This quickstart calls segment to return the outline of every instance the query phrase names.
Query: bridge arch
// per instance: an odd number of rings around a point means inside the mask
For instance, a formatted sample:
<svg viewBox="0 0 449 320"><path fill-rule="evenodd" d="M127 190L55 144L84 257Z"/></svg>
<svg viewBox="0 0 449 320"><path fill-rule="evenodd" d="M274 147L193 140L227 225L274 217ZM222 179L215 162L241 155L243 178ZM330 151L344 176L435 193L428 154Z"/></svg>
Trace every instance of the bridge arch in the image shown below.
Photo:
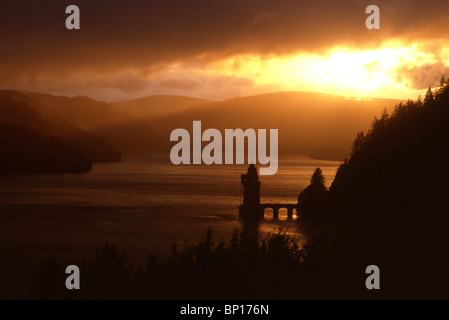
<svg viewBox="0 0 449 320"><path fill-rule="evenodd" d="M274 212L273 208L269 207L265 207L264 209L263 207L263 214L264 220L269 221L270 221L274 219Z"/></svg>
<svg viewBox="0 0 449 320"><path fill-rule="evenodd" d="M279 207L278 214L278 220L280 221L284 221L288 219L288 209L285 207L281 207L283 206Z"/></svg>
<svg viewBox="0 0 449 320"><path fill-rule="evenodd" d="M299 218L299 208L297 207L296 206L293 210L293 220L295 220Z"/></svg>
<svg viewBox="0 0 449 320"><path fill-rule="evenodd" d="M265 204L260 204L260 206L264 213L264 217L266 212L270 212L266 210L268 209L272 209L272 213L274 221L275 220L289 220L293 219L294 211L295 207L296 209L296 204L283 204L271 203L267 203Z"/></svg>

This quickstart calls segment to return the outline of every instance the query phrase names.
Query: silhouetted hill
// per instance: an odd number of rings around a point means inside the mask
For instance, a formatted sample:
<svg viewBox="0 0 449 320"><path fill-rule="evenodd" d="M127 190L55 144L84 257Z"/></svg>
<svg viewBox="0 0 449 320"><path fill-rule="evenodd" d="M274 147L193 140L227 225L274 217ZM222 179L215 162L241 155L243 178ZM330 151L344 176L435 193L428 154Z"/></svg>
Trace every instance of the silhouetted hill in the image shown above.
<svg viewBox="0 0 449 320"><path fill-rule="evenodd" d="M27 112L33 110L45 123L30 119L31 115L16 114L14 123L60 137L80 147L95 161L115 160L112 150L106 151L101 140L92 136L99 136L121 152L168 152L174 143L169 140L170 132L177 128L185 128L191 132L193 120L202 120L203 129L214 128L221 130L229 128L279 129L279 149L281 154L308 154L316 158L342 160L349 155L353 132L367 128L373 116L385 108L390 108L399 101L385 99L355 100L337 96L316 93L294 92L284 92L237 98L216 102L188 97L172 96L151 96L131 101L116 103L109 103L98 101L85 97L59 97L46 94L10 91L0 91L0 97L22 103L28 107ZM8 114L6 118L14 115Z"/></svg>
<svg viewBox="0 0 449 320"><path fill-rule="evenodd" d="M96 162L113 161L117 161L121 159L121 154L105 142L103 138L85 131L71 122L61 115L52 110L35 96L13 91L2 90L0 93L0 120L4 122L19 125L32 131L36 131L46 136L53 136L79 147L90 160Z"/></svg>
<svg viewBox="0 0 449 320"><path fill-rule="evenodd" d="M185 96L157 95L149 96L133 100L113 103L117 108L123 111L145 120L152 120L156 118L173 114L194 107L214 102L213 101Z"/></svg>
<svg viewBox="0 0 449 320"><path fill-rule="evenodd" d="M203 129L210 128L216 128L220 130L240 128L269 129L279 129L279 149L282 154L309 154L313 157L317 158L343 160L345 157L349 156L353 133L368 127L372 118L384 108L392 108L398 100L381 99L363 100L354 100L338 96L317 93L297 92L281 92L247 97L243 97L207 104L154 120L155 128L164 133L165 141L169 141L170 132L177 128L185 128L191 132L193 120L201 120Z"/></svg>
<svg viewBox="0 0 449 320"><path fill-rule="evenodd" d="M47 94L29 93L25 93L31 100L29 103L41 112L45 118L56 115L69 121L76 126L91 134L104 138L108 144L110 144L121 152L161 152L161 148L162 138L158 132L153 129L150 123L121 110L112 104L96 100L81 96L73 97L52 96Z"/></svg>
<svg viewBox="0 0 449 320"><path fill-rule="evenodd" d="M78 148L55 137L46 137L38 133L16 125L0 122L0 174L35 173L60 173L67 172L76 173L87 172L91 170L91 163Z"/></svg>
<svg viewBox="0 0 449 320"><path fill-rule="evenodd" d="M348 162L341 165L330 189L330 211L322 213L337 221L344 227L346 239L364 253L366 263L379 265L383 271L383 281L390 284L383 293L396 297L426 297L449 298L449 257L446 252L449 241L449 217L447 207L447 197L449 189L445 164L447 159L447 146L449 139L449 82L443 80L434 92L429 89L425 99L398 104L390 115L385 112L373 122L368 134L359 133L353 145L353 153Z"/></svg>

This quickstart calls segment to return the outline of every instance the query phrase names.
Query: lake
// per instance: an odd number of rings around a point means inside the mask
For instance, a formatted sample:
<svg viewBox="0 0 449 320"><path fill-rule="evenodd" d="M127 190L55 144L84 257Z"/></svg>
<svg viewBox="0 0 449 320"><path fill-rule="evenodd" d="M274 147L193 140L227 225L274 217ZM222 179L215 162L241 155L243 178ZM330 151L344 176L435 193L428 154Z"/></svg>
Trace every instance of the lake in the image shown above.
<svg viewBox="0 0 449 320"><path fill-rule="evenodd" d="M107 242L116 244L117 248L128 253L130 263L137 267L142 265L149 253L165 256L169 253L171 243L176 242L180 247L195 243L204 238L207 229L211 226L216 241L229 239L234 231L242 228L238 215L238 207L242 202L242 188L239 175L246 173L248 165L171 165L167 155L135 154L125 154L121 163L95 163L91 172L83 174L53 174L5 176L0 179L0 262L0 281L7 284L1 289L0 298L16 298L25 294L28 288L33 270L50 255L63 264L78 264L83 260L93 257L96 248ZM316 160L298 156L284 157L280 156L278 173L271 176L261 176L261 203L296 203L299 192L308 186L311 175L318 165L322 170L329 186L335 175L340 162ZM260 232L272 232L281 226L290 234L307 239L309 231L307 227L292 221L264 221L260 226Z"/></svg>

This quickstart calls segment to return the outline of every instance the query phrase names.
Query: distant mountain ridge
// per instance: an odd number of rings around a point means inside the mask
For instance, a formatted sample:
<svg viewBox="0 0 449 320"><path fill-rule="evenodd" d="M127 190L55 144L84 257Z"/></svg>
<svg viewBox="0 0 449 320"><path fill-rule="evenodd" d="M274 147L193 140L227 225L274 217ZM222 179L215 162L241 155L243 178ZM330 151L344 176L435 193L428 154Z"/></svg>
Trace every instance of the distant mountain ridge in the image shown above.
<svg viewBox="0 0 449 320"><path fill-rule="evenodd" d="M120 159L120 153L168 153L174 144L169 138L171 131L177 128L184 128L191 131L193 120L201 120L203 128L215 128L222 130L230 128L279 129L279 154L308 154L315 158L334 160L342 160L349 155L354 133L368 128L373 117L384 109L391 109L399 100L384 99L356 100L328 94L303 92L277 92L245 97L238 97L222 101L214 101L183 96L150 96L129 101L108 103L81 96L72 97L56 96L48 94L8 90L0 90L0 121L10 123L66 141L81 149L86 156L93 161L115 161Z"/></svg>
<svg viewBox="0 0 449 320"><path fill-rule="evenodd" d="M218 102L213 102L185 110L173 115L159 118L153 121L154 127L164 133L167 141L172 130L176 128L184 128L191 131L193 120L202 120L203 131L207 128L216 128L220 130L236 128L271 129L279 129L279 154L308 154L315 158L331 160L343 160L349 156L354 133L368 128L374 116L386 109L390 110L401 100L385 99L357 100L328 94L304 92L278 92L246 97L240 97Z"/></svg>
<svg viewBox="0 0 449 320"><path fill-rule="evenodd" d="M206 104L215 102L215 101L196 98L185 96L155 95L127 101L111 103L119 109L142 119L149 120L165 116L171 115L184 110Z"/></svg>
<svg viewBox="0 0 449 320"><path fill-rule="evenodd" d="M16 91L1 90L0 93L0 121L7 124L12 124L26 129L32 132L37 132L44 136L55 137L67 142L80 149L89 160L94 162L117 161L121 159L121 154L111 146L106 143L104 139L81 128L56 111L51 108L44 100L34 94L23 93Z"/></svg>

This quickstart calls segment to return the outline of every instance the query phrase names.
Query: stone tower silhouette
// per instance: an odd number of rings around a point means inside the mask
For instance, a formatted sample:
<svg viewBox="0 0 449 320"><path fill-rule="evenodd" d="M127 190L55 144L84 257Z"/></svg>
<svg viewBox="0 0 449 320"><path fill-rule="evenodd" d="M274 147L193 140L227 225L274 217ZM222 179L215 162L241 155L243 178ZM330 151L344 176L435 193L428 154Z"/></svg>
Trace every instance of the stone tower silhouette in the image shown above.
<svg viewBox="0 0 449 320"><path fill-rule="evenodd" d="M243 204L239 208L239 215L245 217L260 217L261 213L264 214L260 205L260 183L258 179L258 175L257 170L254 164L250 164L247 174L241 174L241 182L243 186Z"/></svg>

